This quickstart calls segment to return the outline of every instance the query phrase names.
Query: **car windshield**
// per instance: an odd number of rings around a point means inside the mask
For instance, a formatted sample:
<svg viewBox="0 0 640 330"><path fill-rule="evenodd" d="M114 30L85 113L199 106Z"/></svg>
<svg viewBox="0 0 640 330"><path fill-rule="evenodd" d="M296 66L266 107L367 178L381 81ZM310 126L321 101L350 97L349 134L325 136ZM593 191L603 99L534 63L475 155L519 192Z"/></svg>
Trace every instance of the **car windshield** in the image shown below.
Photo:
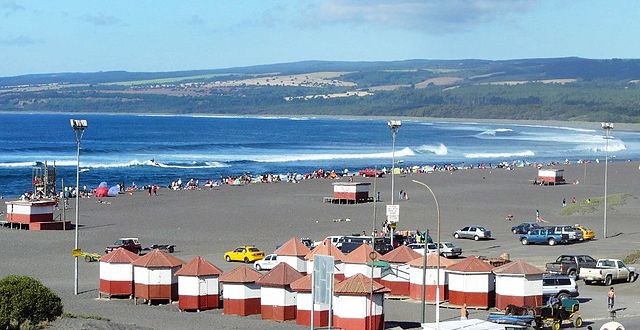
<svg viewBox="0 0 640 330"><path fill-rule="evenodd" d="M455 246L451 243L444 243L443 245L449 248L453 248Z"/></svg>
<svg viewBox="0 0 640 330"><path fill-rule="evenodd" d="M251 252L259 252L259 250L257 248L253 247L251 248L249 248L248 251Z"/></svg>
<svg viewBox="0 0 640 330"><path fill-rule="evenodd" d="M122 245L126 242L123 240L117 240L115 243L115 245Z"/></svg>
<svg viewBox="0 0 640 330"><path fill-rule="evenodd" d="M482 231L486 231L487 230L483 227L477 227L478 230Z"/></svg>

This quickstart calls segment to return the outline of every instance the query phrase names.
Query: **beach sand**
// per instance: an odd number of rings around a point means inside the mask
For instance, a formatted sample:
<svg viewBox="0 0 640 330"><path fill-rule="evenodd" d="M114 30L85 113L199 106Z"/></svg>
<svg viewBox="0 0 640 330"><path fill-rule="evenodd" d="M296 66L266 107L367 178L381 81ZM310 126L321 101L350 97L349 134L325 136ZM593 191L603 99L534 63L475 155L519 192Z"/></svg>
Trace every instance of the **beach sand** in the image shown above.
<svg viewBox="0 0 640 330"><path fill-rule="evenodd" d="M513 259L520 258L540 267L564 253L590 254L594 257L622 258L634 250L640 250L640 199L639 162L609 162L608 194L627 193L632 195L625 204L608 212L608 233L615 238L602 239L603 219L602 209L585 215L560 216L563 197L569 203L574 195L578 201L603 196L604 163L560 165L568 182L579 180L579 184L541 186L528 183L538 175L535 167L517 168L511 171L504 169L476 169L395 176L395 191L406 190L409 200L400 200L400 229L412 230L429 228L432 237L436 239L435 203L427 190L410 180L419 180L429 185L437 196L441 214L441 241L451 241L463 248L465 256L474 255L495 257L507 252ZM227 272L241 264L223 262L223 253L239 245L252 244L268 253L293 236L308 237L317 242L327 236L371 232L375 204L341 205L323 203L323 196L331 196L335 180L313 179L297 183L254 184L246 186L222 186L213 190L185 191L160 190L157 196L150 197L145 191L101 199L109 203L98 203L96 198L82 199L80 206L80 247L85 251L102 253L105 247L120 237L138 237L144 246L156 243L177 244L175 255L186 262L196 255L202 256ZM226 329L277 329L300 328L292 322L261 321L259 316L245 317L226 316L219 310L196 313L179 312L177 305L135 306L131 300L97 300L99 264L80 261L80 296L73 296L73 232L34 232L0 229L0 278L13 273L36 277L60 295L67 312L86 315L98 315L114 322L113 328L139 327L165 329L207 328ZM549 224L584 224L595 230L598 240L563 246L523 246L509 228L524 221L535 221L536 209ZM385 318L391 327L403 321L405 329L420 320L420 304L409 301L387 301ZM586 286L580 281L581 296L592 296L595 300L581 306L587 320L606 318L605 302L606 288ZM454 230L470 224L484 225L491 230L494 239L485 241L455 240L451 235ZM381 192L383 202L377 204L376 228L380 229L390 194L390 176L375 180L376 190ZM639 313L635 296L640 294L638 284L619 284L617 305L634 304L632 311ZM81 322L63 321L54 322L54 328L82 328ZM459 316L457 310L442 309L443 319ZM471 316L485 318L487 313L472 311ZM73 222L75 212L72 208L65 214ZM427 321L433 321L433 307L429 307ZM370 178L356 177L355 181L375 182ZM512 222L504 221L507 214L515 215ZM351 222L333 222L348 217Z"/></svg>

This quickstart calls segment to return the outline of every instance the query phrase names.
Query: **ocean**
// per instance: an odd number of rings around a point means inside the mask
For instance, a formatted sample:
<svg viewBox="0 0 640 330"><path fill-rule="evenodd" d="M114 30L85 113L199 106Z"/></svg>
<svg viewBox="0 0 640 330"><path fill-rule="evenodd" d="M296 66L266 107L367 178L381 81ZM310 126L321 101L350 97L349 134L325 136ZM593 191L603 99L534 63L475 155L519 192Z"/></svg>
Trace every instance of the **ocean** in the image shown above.
<svg viewBox="0 0 640 330"><path fill-rule="evenodd" d="M0 114L0 196L13 197L31 189L32 167L38 162L56 163L58 181L63 178L67 186L75 183L76 159L76 139L68 119L88 119L88 127L81 142L81 186L95 187L104 180L111 186L119 182L141 186L147 184L168 185L179 178L184 182L191 178L219 180L222 175L307 173L320 168L342 172L345 168L353 172L366 167L391 168L392 146L391 133L384 119L339 119L304 117L231 117L147 115L45 114ZM395 156L400 166L447 164L462 166L483 163L571 161L604 159L605 144L602 130L572 127L492 123L403 120L396 139ZM640 159L640 132L614 130L609 141L609 151L613 161Z"/></svg>

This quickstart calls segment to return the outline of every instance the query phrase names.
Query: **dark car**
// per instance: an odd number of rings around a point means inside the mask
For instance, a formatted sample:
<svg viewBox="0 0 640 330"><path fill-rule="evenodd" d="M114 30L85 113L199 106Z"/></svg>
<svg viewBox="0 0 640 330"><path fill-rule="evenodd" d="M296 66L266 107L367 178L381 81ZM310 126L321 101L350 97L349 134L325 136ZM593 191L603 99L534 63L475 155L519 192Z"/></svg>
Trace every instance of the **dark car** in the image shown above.
<svg viewBox="0 0 640 330"><path fill-rule="evenodd" d="M539 228L540 227L537 223L533 222L525 222L511 228L511 231L515 234L525 234L529 231L535 228Z"/></svg>
<svg viewBox="0 0 640 330"><path fill-rule="evenodd" d="M111 252L119 248L123 248L137 254L140 254L142 250L142 247L137 238L120 238L114 242L114 244L107 246L105 250L105 254Z"/></svg>

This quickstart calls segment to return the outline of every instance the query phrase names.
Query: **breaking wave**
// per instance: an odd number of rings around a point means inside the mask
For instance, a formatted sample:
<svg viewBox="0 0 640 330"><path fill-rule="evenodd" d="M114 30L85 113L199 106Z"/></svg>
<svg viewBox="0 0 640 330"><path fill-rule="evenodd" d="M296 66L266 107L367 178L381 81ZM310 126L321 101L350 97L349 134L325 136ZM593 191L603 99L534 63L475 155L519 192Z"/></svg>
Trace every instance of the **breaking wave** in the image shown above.
<svg viewBox="0 0 640 330"><path fill-rule="evenodd" d="M422 145L416 148L416 152L421 153L432 153L440 156L449 154L448 153L448 148L442 143L438 145Z"/></svg>
<svg viewBox="0 0 640 330"><path fill-rule="evenodd" d="M530 150L526 150L526 151L510 153L465 153L463 157L472 159L476 158L501 158L524 157L528 157L535 156L534 152Z"/></svg>
<svg viewBox="0 0 640 330"><path fill-rule="evenodd" d="M284 162L307 161L327 160L350 159L367 159L388 158L392 158L392 152L386 152L384 153L349 154L309 154L287 155L272 155L261 157L253 157L252 161L266 163ZM415 156L415 152L407 147L395 152L395 157L404 157Z"/></svg>

